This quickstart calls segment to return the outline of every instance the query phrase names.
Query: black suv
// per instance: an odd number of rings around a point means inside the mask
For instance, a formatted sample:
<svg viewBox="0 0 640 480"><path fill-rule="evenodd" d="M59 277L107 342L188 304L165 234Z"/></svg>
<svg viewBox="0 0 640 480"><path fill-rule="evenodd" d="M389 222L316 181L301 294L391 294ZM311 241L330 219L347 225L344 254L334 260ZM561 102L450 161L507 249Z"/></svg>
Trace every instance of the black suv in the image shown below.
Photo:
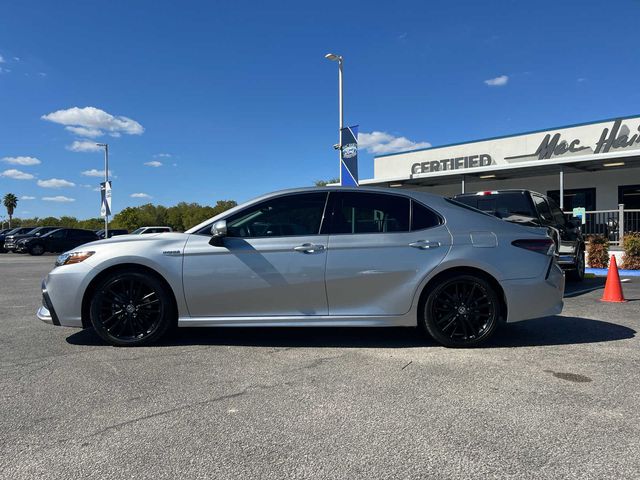
<svg viewBox="0 0 640 480"><path fill-rule="evenodd" d="M5 240L7 236L27 233L36 227L18 227L5 232L0 235L0 253L5 253L8 251L4 247Z"/></svg>
<svg viewBox="0 0 640 480"><path fill-rule="evenodd" d="M37 227L30 231L25 233L19 234L9 234L5 237L4 244L4 248L9 251L17 252L20 251L19 247L19 243L21 240L29 238L33 236L41 236L60 227L46 226Z"/></svg>
<svg viewBox="0 0 640 480"><path fill-rule="evenodd" d="M507 221L527 226L542 227L547 227L556 245L556 256L558 264L565 270L570 279L579 281L583 280L585 271L585 245L579 223L573 220L569 220L552 199L542 194L527 190L498 190L456 195L452 199L485 212Z"/></svg>
<svg viewBox="0 0 640 480"><path fill-rule="evenodd" d="M59 228L39 237L33 237L26 239L22 248L32 255L41 255L46 252L62 252L70 250L80 245L90 242L98 240L96 233L89 230L66 228Z"/></svg>

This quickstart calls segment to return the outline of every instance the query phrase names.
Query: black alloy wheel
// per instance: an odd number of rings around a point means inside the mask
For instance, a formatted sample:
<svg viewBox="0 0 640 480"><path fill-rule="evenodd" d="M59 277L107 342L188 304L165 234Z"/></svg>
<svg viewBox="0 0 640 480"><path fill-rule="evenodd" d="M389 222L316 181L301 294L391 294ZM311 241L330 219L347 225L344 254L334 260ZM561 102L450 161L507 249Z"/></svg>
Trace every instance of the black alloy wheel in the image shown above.
<svg viewBox="0 0 640 480"><path fill-rule="evenodd" d="M500 305L498 297L493 287L484 279L479 276L464 274L446 275L431 291L425 301L422 323L427 332L438 342L448 347L463 347L476 345L487 340L494 332L498 324L500 316Z"/></svg>
<svg viewBox="0 0 640 480"><path fill-rule="evenodd" d="M175 324L177 315L170 293L164 283L152 275L135 271L117 273L106 278L96 289L90 305L90 316L91 322L97 334L108 343L115 346L134 346L153 343L163 336L171 325Z"/></svg>
<svg viewBox="0 0 640 480"><path fill-rule="evenodd" d="M28 249L29 253L34 256L39 256L44 254L45 250L43 245L39 244L35 244Z"/></svg>

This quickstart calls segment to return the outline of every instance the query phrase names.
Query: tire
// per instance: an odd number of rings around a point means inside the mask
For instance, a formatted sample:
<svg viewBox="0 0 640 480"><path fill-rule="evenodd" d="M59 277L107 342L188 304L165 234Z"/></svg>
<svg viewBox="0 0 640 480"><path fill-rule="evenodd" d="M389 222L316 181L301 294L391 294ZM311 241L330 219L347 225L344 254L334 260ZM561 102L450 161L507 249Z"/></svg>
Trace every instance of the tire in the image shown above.
<svg viewBox="0 0 640 480"><path fill-rule="evenodd" d="M95 290L90 301L90 321L97 334L105 341L114 346L136 346L152 344L162 338L169 329L177 323L177 312L170 289L158 277L139 271L131 270L112 273L102 280Z"/></svg>
<svg viewBox="0 0 640 480"><path fill-rule="evenodd" d="M43 245L37 244L32 246L30 246L28 251L30 255L35 256L40 256L44 254L45 253L45 249Z"/></svg>
<svg viewBox="0 0 640 480"><path fill-rule="evenodd" d="M447 347L469 347L478 345L489 339L493 334L499 323L501 306L498 295L489 282L479 275L453 273L441 277L427 295L420 320L421 327L437 342Z"/></svg>
<svg viewBox="0 0 640 480"><path fill-rule="evenodd" d="M576 269L570 270L567 273L567 278L572 281L579 282L583 281L585 276L585 259L584 248L580 248L576 257Z"/></svg>

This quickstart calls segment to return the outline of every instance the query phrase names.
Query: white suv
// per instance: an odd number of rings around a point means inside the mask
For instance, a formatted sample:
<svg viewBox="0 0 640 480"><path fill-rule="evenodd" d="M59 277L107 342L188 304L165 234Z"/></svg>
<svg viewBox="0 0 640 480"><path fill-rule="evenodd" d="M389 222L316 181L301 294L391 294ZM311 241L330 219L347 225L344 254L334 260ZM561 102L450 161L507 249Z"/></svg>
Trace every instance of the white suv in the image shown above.
<svg viewBox="0 0 640 480"><path fill-rule="evenodd" d="M141 227L131 232L132 235L147 234L157 233L172 232L172 228L167 226L148 226L146 227Z"/></svg>

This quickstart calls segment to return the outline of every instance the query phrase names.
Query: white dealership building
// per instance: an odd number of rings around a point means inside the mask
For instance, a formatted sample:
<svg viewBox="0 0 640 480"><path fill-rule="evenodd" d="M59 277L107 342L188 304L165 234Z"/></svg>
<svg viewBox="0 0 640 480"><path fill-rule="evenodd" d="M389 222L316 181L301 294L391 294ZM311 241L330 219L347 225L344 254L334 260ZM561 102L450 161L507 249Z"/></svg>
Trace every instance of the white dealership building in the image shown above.
<svg viewBox="0 0 640 480"><path fill-rule="evenodd" d="M553 197L565 212L581 206L588 211L618 209L622 203L625 209L640 209L640 115L492 138L379 156L374 158L374 178L360 181L360 185L373 185L417 189L448 196L460 193L513 188L533 190Z"/></svg>

